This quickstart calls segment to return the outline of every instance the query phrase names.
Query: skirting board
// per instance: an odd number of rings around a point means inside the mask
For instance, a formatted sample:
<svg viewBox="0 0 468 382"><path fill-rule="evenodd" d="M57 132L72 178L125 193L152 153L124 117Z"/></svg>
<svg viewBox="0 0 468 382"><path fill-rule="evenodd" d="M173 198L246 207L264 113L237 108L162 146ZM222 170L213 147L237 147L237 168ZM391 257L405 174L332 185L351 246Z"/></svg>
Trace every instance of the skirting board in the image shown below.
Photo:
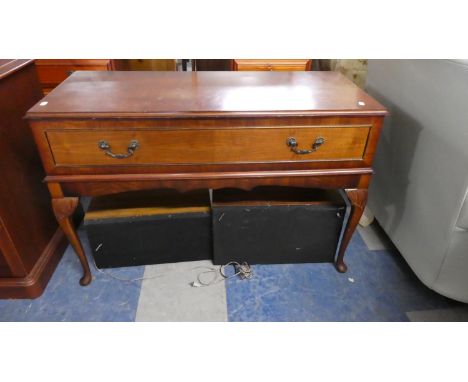
<svg viewBox="0 0 468 382"><path fill-rule="evenodd" d="M39 258L29 274L25 277L17 278L0 278L0 299L21 299L19 298L31 299L39 297L43 293L65 250L68 244L68 241L60 228L58 228Z"/></svg>

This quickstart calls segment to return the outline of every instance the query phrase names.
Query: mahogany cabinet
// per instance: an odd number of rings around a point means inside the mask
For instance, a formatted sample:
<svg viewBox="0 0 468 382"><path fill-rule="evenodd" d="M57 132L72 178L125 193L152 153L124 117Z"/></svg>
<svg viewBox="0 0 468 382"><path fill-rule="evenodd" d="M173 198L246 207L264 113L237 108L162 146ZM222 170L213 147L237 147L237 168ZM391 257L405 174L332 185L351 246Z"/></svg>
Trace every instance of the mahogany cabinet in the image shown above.
<svg viewBox="0 0 468 382"><path fill-rule="evenodd" d="M1 177L0 188L0 298L34 298L39 296L43 291L59 260L67 244L65 237L59 228L51 209L50 195L45 184L42 182L44 175L39 156L29 127L23 117L28 109L42 98L41 88L33 60L4 60L0 61L0 173Z"/></svg>

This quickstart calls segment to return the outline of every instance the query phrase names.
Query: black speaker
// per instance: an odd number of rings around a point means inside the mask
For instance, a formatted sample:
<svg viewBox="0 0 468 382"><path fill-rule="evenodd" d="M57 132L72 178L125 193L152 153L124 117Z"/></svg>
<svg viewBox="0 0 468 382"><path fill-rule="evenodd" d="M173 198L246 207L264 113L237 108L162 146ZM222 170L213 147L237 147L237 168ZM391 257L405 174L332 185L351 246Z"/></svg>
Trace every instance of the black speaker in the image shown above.
<svg viewBox="0 0 468 382"><path fill-rule="evenodd" d="M208 190L181 194L168 190L158 190L149 192L134 192L93 198L84 219L84 226L87 233L96 265L100 268L120 267L212 259L212 244L210 202Z"/></svg>
<svg viewBox="0 0 468 382"><path fill-rule="evenodd" d="M231 189L214 190L212 203L213 246L214 263L219 265L234 261L241 262L245 261L252 264L333 262L339 241L350 210L349 204L343 192L290 187L258 187L250 191Z"/></svg>

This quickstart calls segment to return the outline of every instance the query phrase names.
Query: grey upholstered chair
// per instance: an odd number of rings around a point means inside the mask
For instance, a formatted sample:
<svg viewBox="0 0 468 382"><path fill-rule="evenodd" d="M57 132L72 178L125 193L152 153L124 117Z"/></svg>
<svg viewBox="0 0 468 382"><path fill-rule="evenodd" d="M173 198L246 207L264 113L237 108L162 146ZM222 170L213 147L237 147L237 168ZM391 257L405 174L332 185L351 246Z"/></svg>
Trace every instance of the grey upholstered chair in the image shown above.
<svg viewBox="0 0 468 382"><path fill-rule="evenodd" d="M387 118L379 144L374 164L376 172L370 190L368 205L381 225L422 282L439 293L457 300L468 302L468 82L468 60L370 60L368 68L367 90L389 108L391 115Z"/></svg>

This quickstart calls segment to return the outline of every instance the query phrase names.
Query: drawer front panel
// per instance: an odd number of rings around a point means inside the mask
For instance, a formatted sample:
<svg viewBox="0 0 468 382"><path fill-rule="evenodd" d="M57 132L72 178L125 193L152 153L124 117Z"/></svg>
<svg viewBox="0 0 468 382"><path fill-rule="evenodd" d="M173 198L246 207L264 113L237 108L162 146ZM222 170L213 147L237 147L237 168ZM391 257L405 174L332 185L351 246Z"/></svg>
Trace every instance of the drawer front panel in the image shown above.
<svg viewBox="0 0 468 382"><path fill-rule="evenodd" d="M172 130L149 129L115 130L48 130L46 134L56 166L98 166L196 164L250 163L314 161L359 160L363 157L369 133L370 126L327 127L249 128L200 129ZM294 153L287 144L288 138L294 138L297 144L295 150L311 150L314 143L319 139L323 144L316 144L315 151L304 154ZM100 148L99 143L103 141L108 145ZM131 148L131 143L137 141L137 147ZM112 157L111 154L120 154L121 158Z"/></svg>
<svg viewBox="0 0 468 382"><path fill-rule="evenodd" d="M235 70L240 71L301 71L310 70L311 60L247 60L234 60L234 66Z"/></svg>

